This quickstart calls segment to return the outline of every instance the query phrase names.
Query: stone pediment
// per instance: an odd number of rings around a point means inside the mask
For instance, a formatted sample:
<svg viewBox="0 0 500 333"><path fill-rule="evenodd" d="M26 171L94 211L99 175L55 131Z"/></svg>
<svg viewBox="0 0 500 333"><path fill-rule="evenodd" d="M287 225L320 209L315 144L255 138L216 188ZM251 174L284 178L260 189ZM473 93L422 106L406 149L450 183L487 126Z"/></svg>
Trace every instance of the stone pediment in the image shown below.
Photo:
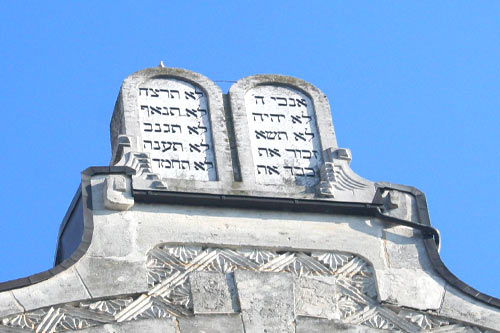
<svg viewBox="0 0 500 333"><path fill-rule="evenodd" d="M466 285L449 272L439 257L440 234L430 225L425 196L416 188L383 182L370 182L350 169L351 151L337 146L328 99L318 88L302 80L282 75L254 75L238 80L225 95L214 82L200 74L186 70L160 67L140 71L128 77L122 85L111 121L111 166L87 168L82 174L82 181L60 228L54 268L26 278L0 283L0 333L53 332L282 332L496 332L500 332L500 300L482 293Z"/></svg>

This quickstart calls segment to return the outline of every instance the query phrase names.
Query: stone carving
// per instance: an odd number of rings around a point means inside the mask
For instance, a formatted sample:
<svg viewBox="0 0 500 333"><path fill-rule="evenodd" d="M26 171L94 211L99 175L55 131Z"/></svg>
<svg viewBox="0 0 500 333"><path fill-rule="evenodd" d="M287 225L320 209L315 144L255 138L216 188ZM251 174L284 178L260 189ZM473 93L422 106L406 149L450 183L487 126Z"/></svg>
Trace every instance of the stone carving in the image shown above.
<svg viewBox="0 0 500 333"><path fill-rule="evenodd" d="M201 182L208 184L212 182L225 181L231 177L230 150L227 138L221 90L211 81L200 74L180 69L158 67L140 71L128 77L123 84L115 108L111 124L111 131L113 155L111 165L125 165L135 167L138 173L132 178L134 189L175 190L179 187L184 190L193 186L194 182ZM203 186L207 188L221 186L213 184Z"/></svg>
<svg viewBox="0 0 500 333"><path fill-rule="evenodd" d="M237 81L229 90L229 103L223 103L222 93L215 83L199 74L181 69L158 67L140 71L130 76L124 81L115 108L111 125L113 155L111 165L124 165L136 169L136 175L132 176L132 186L136 191L147 190L191 192L242 195L250 193L312 199L318 197L340 201L372 203L375 191L374 184L356 175L349 167L350 153L347 149L338 149L333 128L328 100L320 90L307 82L291 77L276 75L254 75ZM106 205L112 208L117 205L110 202Z"/></svg>
<svg viewBox="0 0 500 333"><path fill-rule="evenodd" d="M202 89L188 82L172 78L152 78L138 87L138 102L140 110L138 110L142 140L141 144L144 152L149 152L152 162L152 171L166 178L190 179L207 181L216 179L214 151L207 96Z"/></svg>
<svg viewBox="0 0 500 333"><path fill-rule="evenodd" d="M250 89L245 96L249 129L249 135L252 148L252 154L255 165L255 176L259 184L277 184L290 183L305 186L315 185L319 180L319 171L322 161L321 145L312 101L307 95L293 88L273 85L261 85Z"/></svg>
<svg viewBox="0 0 500 333"><path fill-rule="evenodd" d="M242 181L249 186L254 184L256 190L271 192L284 192L288 195L314 193L314 186L320 182L320 168L324 160L324 149L335 148L336 144L328 102L325 97L318 89L304 81L289 77L277 75L255 75L240 80L230 88L229 94L235 131L236 144Z"/></svg>
<svg viewBox="0 0 500 333"><path fill-rule="evenodd" d="M342 201L372 201L375 194L375 187L374 183L362 178L353 172L349 165L352 159L351 153L349 149L335 149L337 150L328 149L325 153L327 159L321 167L321 181L318 185L318 191L320 196L331 198Z"/></svg>
<svg viewBox="0 0 500 333"><path fill-rule="evenodd" d="M149 291L138 296L132 295L49 307L15 315L0 319L0 332L55 332L72 331L104 324L153 318L163 318L169 320L192 316L196 313L241 313L236 295L243 297L236 289L232 276L235 272L254 272L258 274L284 274L293 277L293 288L285 292L293 294L295 299L295 317L301 316L332 319L342 323L386 330L410 332L441 332L445 331L462 332L487 332L477 327L470 326L423 312L384 306L378 302L373 271L370 264L360 257L348 253L329 251L273 251L255 248L243 248L235 249L161 244L150 250L147 260ZM217 283L227 303L220 305L215 294L206 295L216 298L207 303L210 309L197 311L193 309L192 292L198 297L203 296L202 282ZM224 288L224 274L228 277L225 281L230 284ZM193 276L197 278L192 287L190 280ZM205 302L197 300L197 307ZM324 305L330 306L326 311Z"/></svg>
<svg viewBox="0 0 500 333"><path fill-rule="evenodd" d="M123 175L108 175L105 180L104 189L104 203L107 209L122 210L126 210L134 205L134 199L131 192L131 188L130 179Z"/></svg>

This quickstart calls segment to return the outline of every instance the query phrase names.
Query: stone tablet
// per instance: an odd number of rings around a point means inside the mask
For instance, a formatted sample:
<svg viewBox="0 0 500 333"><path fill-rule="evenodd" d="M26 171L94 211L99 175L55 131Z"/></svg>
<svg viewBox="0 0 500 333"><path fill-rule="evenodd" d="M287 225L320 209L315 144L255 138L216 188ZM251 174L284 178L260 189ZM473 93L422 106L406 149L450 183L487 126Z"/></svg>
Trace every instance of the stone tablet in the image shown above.
<svg viewBox="0 0 500 333"><path fill-rule="evenodd" d="M222 184L210 184L230 181L232 177L230 154L221 91L211 80L197 73L181 69L158 67L140 71L130 76L124 81L115 108L111 125L111 131L113 152L112 165L127 165L137 170L137 174L134 178L134 189L169 189L186 191L197 188L221 188Z"/></svg>
<svg viewBox="0 0 500 333"><path fill-rule="evenodd" d="M300 79L277 75L256 75L242 79L230 88L230 97L243 182L255 183L256 187L285 187L292 192L311 192L320 180L320 169L324 160L324 150L328 148L337 148L327 98L316 88Z"/></svg>
<svg viewBox="0 0 500 333"><path fill-rule="evenodd" d="M321 146L316 120L311 99L303 93L293 88L270 85L265 85L252 88L245 94L245 104L247 108L247 116L252 153L255 165L254 170L257 184L272 184L293 183L304 186L317 184L319 180L319 175L318 171L322 163Z"/></svg>
<svg viewBox="0 0 500 333"><path fill-rule="evenodd" d="M164 177L197 180L216 180L215 158L211 127L209 117L208 98L201 88L188 82L170 78L153 78L140 85L138 89L139 116L143 151L149 152L152 162L152 171Z"/></svg>

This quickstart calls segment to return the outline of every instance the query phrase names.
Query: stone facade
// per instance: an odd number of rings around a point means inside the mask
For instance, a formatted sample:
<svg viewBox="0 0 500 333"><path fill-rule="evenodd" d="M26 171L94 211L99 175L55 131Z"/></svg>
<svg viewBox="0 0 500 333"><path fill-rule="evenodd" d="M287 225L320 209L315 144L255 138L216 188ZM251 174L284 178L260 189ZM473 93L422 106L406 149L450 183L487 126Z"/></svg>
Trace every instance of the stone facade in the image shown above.
<svg viewBox="0 0 500 333"><path fill-rule="evenodd" d="M61 226L55 268L36 275L0 284L0 332L298 332L498 332L500 328L500 300L480 293L455 278L439 259L439 233L431 227L424 195L415 188L363 179L350 169L351 152L337 146L327 99L319 89L299 79L278 75L257 75L245 78L234 84L225 96L209 78L186 70L158 67L137 72L124 81L111 122L112 161L110 167L91 167L83 172L81 185Z"/></svg>

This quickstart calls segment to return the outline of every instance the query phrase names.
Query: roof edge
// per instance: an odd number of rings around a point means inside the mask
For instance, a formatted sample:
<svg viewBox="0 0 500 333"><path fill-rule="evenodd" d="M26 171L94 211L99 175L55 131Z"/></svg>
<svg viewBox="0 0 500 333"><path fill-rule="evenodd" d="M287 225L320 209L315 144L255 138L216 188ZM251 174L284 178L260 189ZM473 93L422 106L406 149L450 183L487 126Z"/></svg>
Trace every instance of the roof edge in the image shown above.
<svg viewBox="0 0 500 333"><path fill-rule="evenodd" d="M309 210L317 209L318 205L322 208L320 213L338 213L352 215L367 215L377 217L389 223L396 223L424 231L434 237L424 237L424 244L431 263L436 272L449 284L474 299L495 307L500 308L500 299L480 292L459 279L448 269L439 256L436 240L436 235L431 231L436 229L431 227L425 194L421 191L414 187L386 182L376 182L377 192L382 189L392 189L410 193L415 196L420 224L394 218L380 213L378 203L366 204L320 200L316 200L243 196L175 192L167 191L134 191L134 196L140 202L182 204L199 206L201 201L208 206L218 206L261 209L276 209L297 211L305 208ZM82 182L76 193L62 222L61 229L66 224L78 199L83 200L84 220L84 230L80 244L71 256L59 264L48 270L25 277L0 283L0 292L21 288L43 281L73 266L87 251L91 242L94 228L92 216L92 197L90 179L93 175L106 174L135 174L135 170L129 167L121 166L95 166L85 169L82 173ZM201 196L209 200L199 200ZM439 233L437 241L439 244Z"/></svg>

